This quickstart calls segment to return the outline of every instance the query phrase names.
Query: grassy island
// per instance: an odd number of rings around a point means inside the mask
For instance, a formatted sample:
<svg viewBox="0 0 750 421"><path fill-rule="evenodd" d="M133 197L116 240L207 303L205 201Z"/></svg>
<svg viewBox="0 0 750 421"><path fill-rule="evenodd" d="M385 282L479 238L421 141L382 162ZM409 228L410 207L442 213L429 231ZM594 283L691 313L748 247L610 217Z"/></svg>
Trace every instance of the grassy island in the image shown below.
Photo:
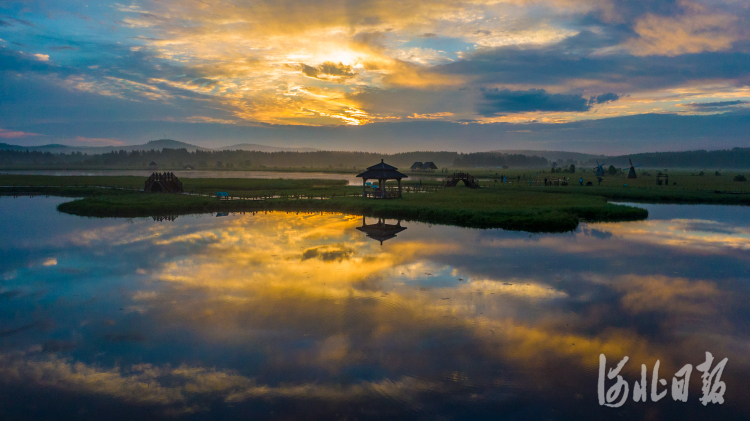
<svg viewBox="0 0 750 421"><path fill-rule="evenodd" d="M580 221L621 221L645 219L648 215L647 211L638 207L612 204L607 200L653 203L700 203L750 205L750 195L706 189L703 183L691 189L687 179L681 179L680 187L651 188L640 180L628 187L621 184L587 187L576 185L550 187L486 182L482 189L450 188L428 193L405 193L403 199L389 200L366 199L361 197L361 187L349 186L343 180L319 180L182 178L186 194L142 193L143 177L119 176L66 176L0 175L0 194L44 194L76 198L57 207L60 211L81 216L100 217L140 217L212 212L298 211L327 211L480 228L498 228L536 232L562 232L575 229ZM214 196L217 191L227 191L236 200L219 200Z"/></svg>
<svg viewBox="0 0 750 421"><path fill-rule="evenodd" d="M461 187L441 190L431 193L405 193L403 199L389 200L366 199L359 196L361 187L346 186L345 181L333 180L190 179L183 179L185 190L193 195L146 193L131 189L140 187L144 180L140 177L69 177L12 175L0 177L0 191L4 194L46 194L78 198L57 206L60 211L81 216L104 217L137 217L211 212L296 211L327 211L480 228L498 228L539 232L561 232L575 229L581 219L593 221L615 221L644 219L649 214L645 210L629 206L609 204L604 196L539 190L488 188L475 190ZM219 200L211 195L218 191L226 191L241 200Z"/></svg>

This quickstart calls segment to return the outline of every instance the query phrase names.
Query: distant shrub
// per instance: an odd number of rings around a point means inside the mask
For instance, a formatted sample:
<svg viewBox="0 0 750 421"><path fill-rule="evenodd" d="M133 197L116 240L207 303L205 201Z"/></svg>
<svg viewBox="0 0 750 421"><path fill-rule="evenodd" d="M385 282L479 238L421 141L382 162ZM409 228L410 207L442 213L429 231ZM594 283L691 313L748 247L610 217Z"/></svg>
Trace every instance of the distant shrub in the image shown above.
<svg viewBox="0 0 750 421"><path fill-rule="evenodd" d="M700 176L704 176L705 175L704 171L700 171L698 175Z"/></svg>
<svg viewBox="0 0 750 421"><path fill-rule="evenodd" d="M747 181L746 177L744 175L738 174L733 179L734 181L743 182Z"/></svg>
<svg viewBox="0 0 750 421"><path fill-rule="evenodd" d="M715 171L715 176L719 176L722 174L718 171Z"/></svg>

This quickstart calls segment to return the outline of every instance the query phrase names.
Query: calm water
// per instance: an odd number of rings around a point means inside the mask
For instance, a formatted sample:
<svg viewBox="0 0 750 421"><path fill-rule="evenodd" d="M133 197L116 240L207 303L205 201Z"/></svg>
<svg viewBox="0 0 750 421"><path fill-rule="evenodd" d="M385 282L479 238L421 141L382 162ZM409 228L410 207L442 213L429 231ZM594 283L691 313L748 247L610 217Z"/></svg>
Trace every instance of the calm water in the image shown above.
<svg viewBox="0 0 750 421"><path fill-rule="evenodd" d="M361 179L356 178L356 174L345 174L314 172L286 172L264 171L192 171L178 170L172 172L180 178L232 178L277 179L311 179L344 180L348 181L350 185L361 185ZM0 174L37 175L66 176L131 176L148 177L155 171L151 170L3 170Z"/></svg>
<svg viewBox="0 0 750 421"><path fill-rule="evenodd" d="M87 219L56 213L55 206L64 198L0 198L0 419L406 419L410 420L519 419L749 419L750 411L750 207L646 206L652 215L648 221L583 225L574 233L550 235L447 227L405 222L398 227L362 227L363 218L336 214L312 215L278 213L187 216L161 222L150 219ZM630 358L620 373L629 385L628 401L620 408L600 407L597 394L599 354L606 354L608 371L625 355ZM695 367L704 362L706 350L718 361L729 358L720 380L726 384L725 403L701 405L701 374ZM658 402L633 402L634 384L646 364L649 395L654 364L658 358L667 396ZM688 402L674 402L670 391L674 373L686 364L692 364Z"/></svg>
<svg viewBox="0 0 750 421"><path fill-rule="evenodd" d="M356 174L347 174L316 172L289 172L267 171L189 171L180 170L172 172L180 178L238 178L271 179L310 179L345 180L351 185L362 185L362 179L356 177ZM149 170L2 170L0 174L35 175L68 176L131 176L148 177L155 171ZM421 180L442 180L445 175L438 175L417 174L409 174L409 178L404 181L405 185L410 185Z"/></svg>

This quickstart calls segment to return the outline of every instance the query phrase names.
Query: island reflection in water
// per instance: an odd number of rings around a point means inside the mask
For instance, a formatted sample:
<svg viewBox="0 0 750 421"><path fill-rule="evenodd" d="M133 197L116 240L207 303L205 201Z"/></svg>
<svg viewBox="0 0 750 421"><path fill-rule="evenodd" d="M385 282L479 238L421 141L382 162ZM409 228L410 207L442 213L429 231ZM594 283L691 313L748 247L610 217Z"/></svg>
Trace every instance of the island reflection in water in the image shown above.
<svg viewBox="0 0 750 421"><path fill-rule="evenodd" d="M0 251L0 412L4 419L131 419L135 417L203 419L503 419L595 419L614 418L747 419L750 415L747 390L749 337L750 212L745 208L647 206L653 218L643 222L588 224L568 234L536 234L403 223L397 237L379 243L357 229L374 223L357 215L281 213L186 216L159 222L150 219L86 219L56 213L57 198L1 198ZM650 373L657 358L661 363L660 376L668 381L682 365L703 363L706 350L729 361L721 379L726 383L725 404L700 405L700 373L692 372L689 402L628 402L618 409L599 407L596 394L599 353L605 353L611 367L625 355L631 358L621 373L632 387L645 363Z"/></svg>

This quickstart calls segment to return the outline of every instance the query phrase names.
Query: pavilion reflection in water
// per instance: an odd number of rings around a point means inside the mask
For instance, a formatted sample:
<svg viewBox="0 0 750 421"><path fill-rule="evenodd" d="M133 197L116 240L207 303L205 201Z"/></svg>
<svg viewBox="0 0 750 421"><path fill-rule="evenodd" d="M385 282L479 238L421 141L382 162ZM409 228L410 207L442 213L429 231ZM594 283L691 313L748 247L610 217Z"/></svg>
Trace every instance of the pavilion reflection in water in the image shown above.
<svg viewBox="0 0 750 421"><path fill-rule="evenodd" d="M363 218L363 223L361 227L357 227L356 229L368 235L366 236L380 242L382 246L383 241L396 237L397 234L407 229L408 228L400 226L401 220L399 219L396 224L387 224L384 219L378 217L378 222L373 224L367 224L365 215Z"/></svg>

